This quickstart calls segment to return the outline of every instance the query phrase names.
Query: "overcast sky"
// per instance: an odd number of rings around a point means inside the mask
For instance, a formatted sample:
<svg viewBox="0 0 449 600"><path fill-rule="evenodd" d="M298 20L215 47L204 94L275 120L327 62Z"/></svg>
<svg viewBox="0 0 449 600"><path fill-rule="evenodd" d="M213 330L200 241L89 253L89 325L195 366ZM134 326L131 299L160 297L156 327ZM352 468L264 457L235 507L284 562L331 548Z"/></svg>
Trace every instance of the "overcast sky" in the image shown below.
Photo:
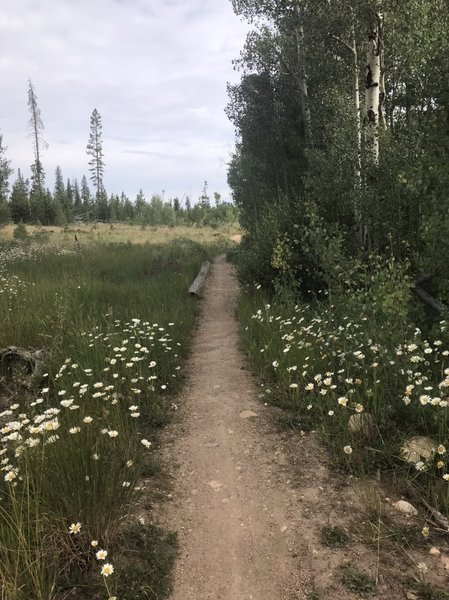
<svg viewBox="0 0 449 600"><path fill-rule="evenodd" d="M44 137L49 146L42 155L48 186L53 187L55 167L60 164L65 179L88 175L86 148L91 112L96 107L102 116L105 163L105 186L108 192L120 193L123 189L133 199L141 186L147 197L165 190L165 198L188 195L196 201L206 179L211 193L217 190L227 199L226 165L234 144L234 130L223 111L227 101L226 81L237 81L238 75L233 69L231 61L239 56L248 28L233 13L230 0L12 0L0 2L0 131L14 170L20 168L29 177L29 166L34 160L31 140L27 135L28 110L27 103L28 78L32 78L45 128Z"/></svg>

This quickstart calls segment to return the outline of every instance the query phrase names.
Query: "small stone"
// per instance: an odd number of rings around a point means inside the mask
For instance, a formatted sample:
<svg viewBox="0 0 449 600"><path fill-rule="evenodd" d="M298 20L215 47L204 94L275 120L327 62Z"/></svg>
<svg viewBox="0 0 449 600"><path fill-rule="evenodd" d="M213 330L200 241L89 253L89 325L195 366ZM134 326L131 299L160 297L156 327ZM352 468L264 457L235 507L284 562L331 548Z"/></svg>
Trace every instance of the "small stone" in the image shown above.
<svg viewBox="0 0 449 600"><path fill-rule="evenodd" d="M348 428L351 432L356 433L362 433L366 437L372 437L375 433L375 424L372 416L368 413L356 413L351 415L348 424Z"/></svg>
<svg viewBox="0 0 449 600"><path fill-rule="evenodd" d="M243 410L239 415L241 419L245 419L254 418L258 416L256 413L250 410Z"/></svg>
<svg viewBox="0 0 449 600"><path fill-rule="evenodd" d="M434 556L439 556L441 553L439 549L435 547L432 547L429 551L429 555Z"/></svg>
<svg viewBox="0 0 449 600"><path fill-rule="evenodd" d="M287 531L288 528L285 524L284 526L282 526L280 531L282 532L280 533L283 533Z"/></svg>
<svg viewBox="0 0 449 600"><path fill-rule="evenodd" d="M447 571L449 571L449 557L445 556L441 556L440 559L441 566Z"/></svg>
<svg viewBox="0 0 449 600"><path fill-rule="evenodd" d="M222 483L213 480L208 482L208 485L216 492L220 491L223 485Z"/></svg>
<svg viewBox="0 0 449 600"><path fill-rule="evenodd" d="M418 600L418 596L412 592L408 591L407 593L406 591L406 599L409 600Z"/></svg>
<svg viewBox="0 0 449 600"><path fill-rule="evenodd" d="M403 500L401 500L393 504L393 505L398 511L408 515L411 515L416 516L418 513L417 509L412 505L408 502Z"/></svg>
<svg viewBox="0 0 449 600"><path fill-rule="evenodd" d="M204 446L209 448L218 447L219 445L219 443L214 439L216 438L208 438Z"/></svg>

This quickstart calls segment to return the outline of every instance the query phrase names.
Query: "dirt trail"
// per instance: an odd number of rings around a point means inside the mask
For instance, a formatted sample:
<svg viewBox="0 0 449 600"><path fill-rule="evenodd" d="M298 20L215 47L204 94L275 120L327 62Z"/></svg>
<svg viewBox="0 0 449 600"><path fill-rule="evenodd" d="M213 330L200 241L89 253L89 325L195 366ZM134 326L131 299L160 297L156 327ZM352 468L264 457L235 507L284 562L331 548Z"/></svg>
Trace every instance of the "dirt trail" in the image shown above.
<svg viewBox="0 0 449 600"><path fill-rule="evenodd" d="M382 539L382 553L378 555L379 539L373 545L370 522L373 497L382 503L382 513L401 530L411 525L410 520L391 508L392 499L373 482L360 487L356 479L328 470L328 456L314 433L276 430L272 423L277 409L265 405L258 397L260 391L244 366L244 359L239 349L238 325L234 317L238 288L231 266L220 256L213 264L205 295L202 318L194 340L192 355L188 365L189 380L184 398L180 403L178 423L172 426L166 437L167 464L173 469L173 502L164 503L163 525L179 533L181 553L176 565L172 600L294 600L349 600L359 598L343 585L338 569L349 562L372 579L378 575L376 598L382 600L419 597L403 586L414 575L418 562L429 562L428 547L407 548L406 559L401 547L388 545L388 538ZM443 560L433 556L431 574L441 590L446 585L449 568L449 547L444 546ZM330 547L322 541L323 526L334 525L349 534L350 543L342 548ZM423 524L417 519L414 525L418 532Z"/></svg>
<svg viewBox="0 0 449 600"><path fill-rule="evenodd" d="M243 367L244 360L239 348L238 327L234 315L238 293L238 286L231 267L222 256L214 261L206 292L201 322L194 341L192 356L188 367L189 381L181 410L181 421L172 432L168 453L178 462L175 473L174 501L167 506L166 525L180 533L181 555L176 567L173 600L276 600L302 598L298 557L294 550L296 539L295 490L291 489L285 475L276 466L279 450L265 434L268 425L264 416L264 407L257 400L257 391L249 374Z"/></svg>

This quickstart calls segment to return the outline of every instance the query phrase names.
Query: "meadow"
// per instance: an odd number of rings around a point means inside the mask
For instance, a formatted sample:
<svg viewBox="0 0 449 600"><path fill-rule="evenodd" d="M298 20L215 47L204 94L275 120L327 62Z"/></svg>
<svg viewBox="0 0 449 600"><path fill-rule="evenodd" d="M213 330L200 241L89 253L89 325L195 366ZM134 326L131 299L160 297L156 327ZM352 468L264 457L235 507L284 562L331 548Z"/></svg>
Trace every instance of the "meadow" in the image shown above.
<svg viewBox="0 0 449 600"><path fill-rule="evenodd" d="M240 227L236 223L222 225L215 228L204 226L180 226L172 227L166 226L134 225L123 223L85 223L81 222L71 224L64 227L50 226L26 225L27 239L32 242L47 243L60 247L74 247L76 234L80 245L90 245L94 243L115 243L164 244L173 240L181 238L203 243L214 243L229 239L232 235L240 232ZM0 230L0 239L4 241L14 241L17 226L12 224L4 227Z"/></svg>
<svg viewBox="0 0 449 600"><path fill-rule="evenodd" d="M157 537L141 511L145 501L142 482L154 472L154 447L158 431L176 409L175 395L183 381L183 365L198 312L198 301L185 293L203 261L227 245L226 237L216 231L192 232L98 225L53 231L29 228L22 242L12 241L13 232L8 229L0 231L0 349L12 346L44 351L44 371L38 378L30 378L27 365L1 365L0 394L0 578L1 598L11 600L79 598L135 598L162 597L170 587L160 562L172 560L176 551L172 538ZM146 577L144 586L138 578L144 569ZM156 544L164 546L159 557Z"/></svg>

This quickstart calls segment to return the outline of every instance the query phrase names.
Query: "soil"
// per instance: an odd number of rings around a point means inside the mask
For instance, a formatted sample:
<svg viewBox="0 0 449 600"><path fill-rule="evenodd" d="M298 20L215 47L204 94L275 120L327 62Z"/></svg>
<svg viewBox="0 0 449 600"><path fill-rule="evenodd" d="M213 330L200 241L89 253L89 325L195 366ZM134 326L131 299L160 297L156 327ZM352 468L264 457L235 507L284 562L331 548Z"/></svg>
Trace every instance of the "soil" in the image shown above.
<svg viewBox="0 0 449 600"><path fill-rule="evenodd" d="M363 488L358 481L328 470L326 454L313 433L279 431L276 427L276 409L264 404L258 386L245 366L245 360L239 348L238 325L234 316L238 295L238 285L231 267L221 255L214 261L204 295L201 318L187 369L189 377L184 396L179 402L179 419L170 427L165 440L165 459L173 479L171 501L164 504L163 525L179 533L180 555L175 568L172 600L339 600L357 598L339 581L338 566L349 562L378 581L376 598L387 600L406 598L411 589L405 576L416 574L417 561L425 561L435 582L444 585L448 573L439 557L428 556L428 547L407 548L404 552L389 543L388 534L367 544L367 532L372 532L368 515L374 497L382 506L382 515L390 510L391 503L375 485ZM337 526L350 536L347 548L329 548L322 544L321 533L325 525ZM401 515L398 527L421 529L423 523Z"/></svg>

